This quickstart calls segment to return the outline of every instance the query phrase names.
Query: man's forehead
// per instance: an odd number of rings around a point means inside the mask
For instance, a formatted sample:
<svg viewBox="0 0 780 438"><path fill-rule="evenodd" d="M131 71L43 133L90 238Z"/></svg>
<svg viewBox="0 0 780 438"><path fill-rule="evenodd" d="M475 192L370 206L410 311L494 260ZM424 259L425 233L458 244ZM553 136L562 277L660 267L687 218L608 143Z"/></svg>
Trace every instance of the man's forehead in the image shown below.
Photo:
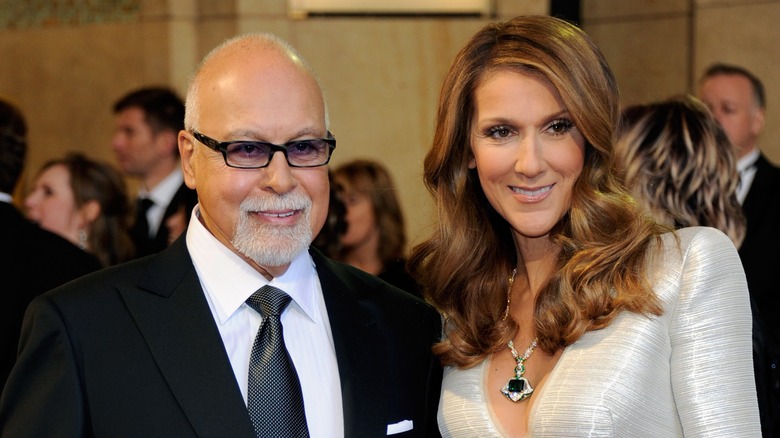
<svg viewBox="0 0 780 438"><path fill-rule="evenodd" d="M717 89L721 90L728 89L743 92L752 92L752 85L749 79L742 75L736 74L722 74L711 77L708 83L716 83L721 86Z"/></svg>

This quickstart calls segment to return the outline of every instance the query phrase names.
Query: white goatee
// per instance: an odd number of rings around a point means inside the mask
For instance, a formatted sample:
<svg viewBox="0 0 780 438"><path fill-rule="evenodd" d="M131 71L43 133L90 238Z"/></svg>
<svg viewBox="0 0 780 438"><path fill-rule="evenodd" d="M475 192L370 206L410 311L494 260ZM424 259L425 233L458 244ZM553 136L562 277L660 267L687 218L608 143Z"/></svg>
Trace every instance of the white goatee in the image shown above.
<svg viewBox="0 0 780 438"><path fill-rule="evenodd" d="M303 251L307 249L313 238L310 223L310 218L312 202L309 197L299 192L292 192L282 195L274 195L245 199L240 206L240 212L234 236L231 241L232 245L241 253L261 266L284 266L289 264ZM252 217L252 213L265 211L294 211L300 218L291 226L284 226L267 224Z"/></svg>

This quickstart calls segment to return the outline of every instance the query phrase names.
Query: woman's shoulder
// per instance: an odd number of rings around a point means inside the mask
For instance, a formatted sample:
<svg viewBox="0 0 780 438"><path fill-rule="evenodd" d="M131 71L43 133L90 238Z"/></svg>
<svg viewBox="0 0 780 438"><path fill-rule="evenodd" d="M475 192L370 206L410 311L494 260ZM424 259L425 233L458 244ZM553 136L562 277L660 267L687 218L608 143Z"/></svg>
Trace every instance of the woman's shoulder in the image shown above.
<svg viewBox="0 0 780 438"><path fill-rule="evenodd" d="M666 277L685 275L693 270L700 273L702 269L706 272L723 269L730 271L741 266L738 253L731 240L721 231L711 227L696 226L683 228L662 234L659 239L660 245L651 253L653 262L647 267L658 276Z"/></svg>
<svg viewBox="0 0 780 438"><path fill-rule="evenodd" d="M695 226L693 227L687 227L663 234L661 238L664 248L667 250L674 247L681 249L683 253L693 250L709 251L716 250L733 250L736 254L736 249L732 242L726 234L716 228L701 226Z"/></svg>
<svg viewBox="0 0 780 438"><path fill-rule="evenodd" d="M737 250L732 242L723 232L711 227L687 227L661 236L662 243L661 257L652 266L653 275L651 274L656 291L661 297L665 296L663 289L675 296L677 291L676 285L707 285L717 284L719 289L729 289L732 285L734 290L740 290L744 281L744 274Z"/></svg>

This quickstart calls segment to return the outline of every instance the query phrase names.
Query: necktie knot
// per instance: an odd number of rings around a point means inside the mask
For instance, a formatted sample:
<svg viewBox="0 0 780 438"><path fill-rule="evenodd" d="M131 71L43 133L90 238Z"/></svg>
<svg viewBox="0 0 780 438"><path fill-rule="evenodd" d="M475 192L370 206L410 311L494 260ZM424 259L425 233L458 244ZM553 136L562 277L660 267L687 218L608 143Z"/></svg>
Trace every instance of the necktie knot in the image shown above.
<svg viewBox="0 0 780 438"><path fill-rule="evenodd" d="M291 301L291 297L281 290L267 284L251 295L246 301L249 306L258 312L264 317L275 316L279 316L281 313Z"/></svg>
<svg viewBox="0 0 780 438"><path fill-rule="evenodd" d="M144 198L146 197L142 198L139 198L138 202L140 207L143 211L147 211L154 203L150 198Z"/></svg>

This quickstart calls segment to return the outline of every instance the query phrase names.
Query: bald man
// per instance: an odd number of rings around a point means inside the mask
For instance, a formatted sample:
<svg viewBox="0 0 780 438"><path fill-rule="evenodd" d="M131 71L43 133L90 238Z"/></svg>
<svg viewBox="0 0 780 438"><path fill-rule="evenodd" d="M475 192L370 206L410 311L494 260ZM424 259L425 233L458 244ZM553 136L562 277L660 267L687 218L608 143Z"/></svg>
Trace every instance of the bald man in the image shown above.
<svg viewBox="0 0 780 438"><path fill-rule="evenodd" d="M328 260L309 245L326 220L329 196L327 164L336 144L328 129L328 117L322 89L308 65L290 45L269 34L235 37L206 56L188 89L184 130L178 134L185 183L197 192L199 201L184 237L159 254L90 276L38 298L31 306L23 330L21 354L0 402L0 436L31 436L309 436L314 437L435 436L441 369L431 351L441 332L440 318L429 305L359 270ZM258 365L267 342L280 362ZM276 310L269 310L261 304L272 300L284 303ZM266 411L290 404L272 416Z"/></svg>

